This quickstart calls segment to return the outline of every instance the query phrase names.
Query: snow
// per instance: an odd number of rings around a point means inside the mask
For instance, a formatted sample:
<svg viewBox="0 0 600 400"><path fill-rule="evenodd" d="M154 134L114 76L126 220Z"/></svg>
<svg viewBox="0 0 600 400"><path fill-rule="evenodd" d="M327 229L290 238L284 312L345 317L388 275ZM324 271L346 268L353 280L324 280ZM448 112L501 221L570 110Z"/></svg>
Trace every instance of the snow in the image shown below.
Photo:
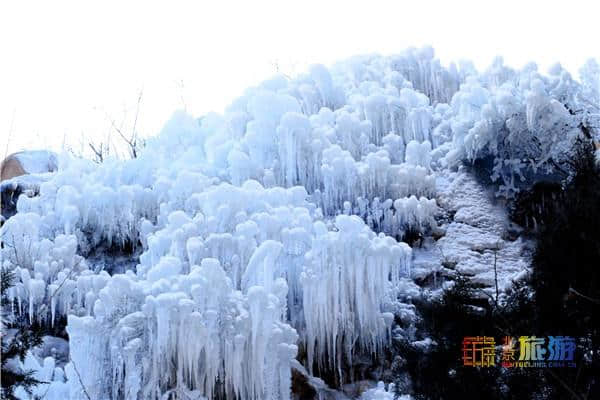
<svg viewBox="0 0 600 400"><path fill-rule="evenodd" d="M53 357L45 357L41 364L30 352L26 357L24 361L20 366L23 370L29 370L34 371L33 377L42 382L48 382L40 385L33 388L32 395L39 398L60 399L69 398L70 389L69 384L66 380L65 374L62 368L56 366L55 361ZM30 397L20 386L15 392L15 397L26 399Z"/></svg>
<svg viewBox="0 0 600 400"><path fill-rule="evenodd" d="M56 154L45 150L29 150L16 153L14 155L18 160L26 173L31 174L38 174L56 171L58 167L58 163Z"/></svg>
<svg viewBox="0 0 600 400"><path fill-rule="evenodd" d="M360 398L360 400L393 400L397 399L402 400L412 400L412 397L409 395L401 395L396 397L394 390L394 383L390 384L386 389L385 383L380 381L375 388L370 389L364 392Z"/></svg>
<svg viewBox="0 0 600 400"><path fill-rule="evenodd" d="M443 209L454 214L452 220L439 228L444 229L444 234L430 251L419 252L414 262L414 275L422 276L439 269L440 264L449 264L458 272L472 276L473 281L490 288L495 286L494 264L496 265L499 280L498 284L501 289L509 286L513 280L518 280L530 262L532 243L522 237L512 240L508 238L509 224L506 210L497 202L492 193L484 188L465 169L461 168L456 172L443 173L438 176L438 202Z"/></svg>
<svg viewBox="0 0 600 400"><path fill-rule="evenodd" d="M250 399L290 399L293 370L303 369L311 382L327 391L316 374L327 369L341 382L352 379L346 369L362 357L381 360L394 334L409 336L418 316L410 300L421 293L414 280L437 274L448 264L490 287L495 279L492 267L496 259L501 289L522 276L528 264L527 241L508 239L507 215L495 198L460 165L489 157L501 198L515 196L525 175L556 172L551 160L559 161L575 138L579 124L594 121L597 111L585 104L598 97L598 64L587 63L578 82L559 66L544 76L531 64L520 70L510 69L499 59L481 74L468 63L443 67L430 48L410 49L396 56L359 56L328 68L318 64L296 78L277 76L249 89L222 114L209 114L198 119L178 110L135 160L110 159L99 165L64 154L58 172L37 182L38 197L19 196L17 213L2 226L2 264L17 271L18 281L10 291L11 311L50 326L66 317L69 337L69 364L52 367L53 359L26 361L49 381L47 399L80 399L84 397L111 399L211 398L217 395ZM105 261L117 263L116 251L131 247L130 268L104 268L94 255L101 253ZM363 399L391 399L393 389L382 384L365 392ZM401 241L409 231L427 239L423 248L415 250ZM33 171L41 165L42 153L24 161ZM573 115L567 110L581 107L586 113ZM397 318L410 327L405 330L394 325ZM439 216L454 215L446 222Z"/></svg>

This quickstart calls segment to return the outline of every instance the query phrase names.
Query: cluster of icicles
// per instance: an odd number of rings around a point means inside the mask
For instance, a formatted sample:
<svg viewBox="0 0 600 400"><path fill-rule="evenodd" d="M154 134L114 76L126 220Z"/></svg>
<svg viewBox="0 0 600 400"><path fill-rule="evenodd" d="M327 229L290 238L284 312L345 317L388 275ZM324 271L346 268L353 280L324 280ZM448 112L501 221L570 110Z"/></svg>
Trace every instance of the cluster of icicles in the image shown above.
<svg viewBox="0 0 600 400"><path fill-rule="evenodd" d="M494 154L493 133L500 124L533 132L546 93L564 95L566 77L543 78L533 68L519 73L497 65L481 76L470 66L442 68L429 49L408 51L396 57L362 56L330 68L319 66L294 79L276 77L248 90L221 115L209 114L199 120L179 111L134 161L108 160L99 165L72 157L63 157L58 174L41 185L38 198L19 197L17 214L2 227L2 263L17 272L17 283L11 290L12 310L49 325L67 316L71 359L80 376L69 380L69 397L82 399L84 387L93 399L143 399L215 397L254 399L286 399L290 397L291 369L300 345L307 370L314 373L329 368L341 379L357 353L378 356L388 344L395 310L393 305L410 272L411 248L399 241L409 229L425 231L436 226L435 170L474 156L484 149ZM137 270L111 276L82 257L94 249L128 245L142 247Z"/></svg>
<svg viewBox="0 0 600 400"><path fill-rule="evenodd" d="M94 274L82 257L76 254L77 240L76 235L58 235L53 243L34 235L39 216L33 213L21 213L7 222L5 232L20 233L21 240L7 240L7 248L15 248L14 254L29 254L33 259L33 278L29 277L29 268L18 268L21 279L10 291L17 312L27 312L31 318L52 324L57 316L68 314L71 361L76 365L87 393L94 398L161 398L166 392L181 396L195 393L210 397L218 394L243 398L287 398L290 392L291 362L296 357L298 342L306 347L309 366L340 368L343 362L351 362L354 351L379 354L389 339L393 314L384 311L387 293L392 293L410 269L411 248L383 234L377 235L356 215L339 215L334 220L324 219L320 211L305 199L309 196L302 187L264 189L257 181L247 181L240 187L227 184L214 185L188 198L182 210L168 211L169 203L161 208L167 214L162 229L145 221L139 229L147 234L137 271L110 276L105 272ZM81 395L82 385L72 384L71 398ZM46 302L52 303L51 313L43 313ZM7 254L10 263L21 263ZM34 243L30 254L27 243Z"/></svg>
<svg viewBox="0 0 600 400"><path fill-rule="evenodd" d="M402 281L410 272L411 248L397 240L408 228L427 229L435 224L435 183L431 169L431 148L444 140L433 132L435 113L427 97L413 89L400 70L408 68L397 58L367 84L370 70L349 69L338 73L346 79L345 85L333 81L330 71L320 66L292 81L277 77L250 91L232 105L225 115L208 115L199 122L185 114L177 112L158 137L152 140L138 159L122 162L110 160L98 166L74 158L62 159L60 173L40 187L40 197L19 199L19 214L4 225L6 263L19 267L19 280L11 292L15 310L49 325L68 315L71 360L81 375L70 386L70 397L81 398L83 387L92 398L130 399L220 395L252 399L284 399L290 397L291 365L300 344L305 350L308 371L333 370L343 380L344 366L351 365L355 353L377 355L388 345L394 315L389 311ZM81 255L97 247L139 242L143 250L136 270L112 276L91 266ZM442 69L430 59L425 75ZM418 85L436 87L425 76Z"/></svg>

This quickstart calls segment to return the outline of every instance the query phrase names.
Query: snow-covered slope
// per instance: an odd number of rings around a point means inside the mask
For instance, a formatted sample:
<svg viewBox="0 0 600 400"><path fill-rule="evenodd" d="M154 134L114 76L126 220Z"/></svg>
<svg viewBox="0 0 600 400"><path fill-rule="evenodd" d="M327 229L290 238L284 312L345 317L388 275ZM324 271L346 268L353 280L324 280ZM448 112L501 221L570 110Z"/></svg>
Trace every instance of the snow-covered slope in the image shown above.
<svg viewBox="0 0 600 400"><path fill-rule="evenodd" d="M447 256L459 270L476 274L483 283L490 283L495 245L502 283L527 267L521 242L503 239L507 217L465 171L452 172L463 161L492 156L501 195L510 196L519 190L520 175L555 172L552 163L579 133L578 126L598 117L585 103L594 69L580 83L559 67L542 76L533 65L517 72L498 62L481 75L468 65L442 67L429 48L389 57L360 56L329 68L318 66L292 80L278 76L246 91L223 115L211 114L198 119L178 111L135 160L108 160L100 165L65 155L58 173L40 186L40 196L18 198L18 213L2 226L2 264L16 271L19 280L11 291L13 311L52 327L67 318L71 362L49 376L61 398L128 399L207 398L290 399L293 367L298 360L310 375L330 374L337 383L351 381L348 369L357 360L379 361L389 344L395 319L411 322L414 317L409 298L418 290L412 281L413 268L437 270ZM92 254L105 253L107 259L125 249L136 262L136 269L104 268ZM401 240L416 234L426 237L446 231L434 249L414 250ZM444 210L455 212L453 221L442 227L437 221ZM365 398L388 398L385 389L379 386ZM537 140L539 147L523 146Z"/></svg>
<svg viewBox="0 0 600 400"><path fill-rule="evenodd" d="M491 287L495 285L494 264L496 265L500 289L510 285L511 280L518 279L529 265L529 259L531 244L521 237L513 237L506 209L495 201L492 193L481 186L472 175L461 168L458 172L452 172L441 175L438 181L438 203L453 215L452 220L445 228L444 236L437 241L443 264L450 264L460 273L472 275L474 281Z"/></svg>

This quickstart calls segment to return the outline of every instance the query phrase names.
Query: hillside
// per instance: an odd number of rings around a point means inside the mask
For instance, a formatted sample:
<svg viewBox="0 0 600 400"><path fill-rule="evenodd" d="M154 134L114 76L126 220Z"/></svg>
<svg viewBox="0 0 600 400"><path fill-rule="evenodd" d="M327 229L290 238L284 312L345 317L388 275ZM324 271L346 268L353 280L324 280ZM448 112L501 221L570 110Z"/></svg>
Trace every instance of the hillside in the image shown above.
<svg viewBox="0 0 600 400"><path fill-rule="evenodd" d="M20 179L32 193L18 197L15 214L2 225L2 266L16 273L15 285L8 290L10 317L39 323L45 331L45 344L27 357L24 365L49 384L39 385L33 393L46 399L198 399L203 398L290 399L317 392L322 398L392 399L394 342L403 341L423 347L436 346L419 331L420 312L415 297L438 298L459 272L481 286L483 299L501 294L530 273L534 241L509 216L511 203L538 182L562 182L569 177L565 167L578 140L595 141L600 123L600 66L591 60L576 78L558 65L544 74L532 63L517 71L498 60L482 73L467 62L443 67L429 48L407 50L395 56L360 56L330 66L317 65L298 77L276 76L246 91L222 113L195 117L178 110L133 160L108 159L99 164L67 154L60 154L58 172ZM31 398L22 390L16 390L18 398Z"/></svg>

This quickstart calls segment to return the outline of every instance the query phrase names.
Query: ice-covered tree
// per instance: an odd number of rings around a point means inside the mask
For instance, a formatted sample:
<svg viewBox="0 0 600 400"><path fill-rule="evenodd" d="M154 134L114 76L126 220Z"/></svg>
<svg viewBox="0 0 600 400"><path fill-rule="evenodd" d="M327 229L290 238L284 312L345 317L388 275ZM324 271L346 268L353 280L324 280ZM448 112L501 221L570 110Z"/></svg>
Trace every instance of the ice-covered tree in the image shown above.
<svg viewBox="0 0 600 400"><path fill-rule="evenodd" d="M42 343L42 327L38 324L30 325L22 318L18 318L10 311L14 306L8 292L14 284L15 278L14 272L3 267L0 271L0 296L1 316L0 327L2 332L1 337L1 394L4 399L16 399L15 390L19 387L27 393L31 393L32 388L41 383L34 375L35 371L23 369L19 362L23 362L27 353L34 348Z"/></svg>

